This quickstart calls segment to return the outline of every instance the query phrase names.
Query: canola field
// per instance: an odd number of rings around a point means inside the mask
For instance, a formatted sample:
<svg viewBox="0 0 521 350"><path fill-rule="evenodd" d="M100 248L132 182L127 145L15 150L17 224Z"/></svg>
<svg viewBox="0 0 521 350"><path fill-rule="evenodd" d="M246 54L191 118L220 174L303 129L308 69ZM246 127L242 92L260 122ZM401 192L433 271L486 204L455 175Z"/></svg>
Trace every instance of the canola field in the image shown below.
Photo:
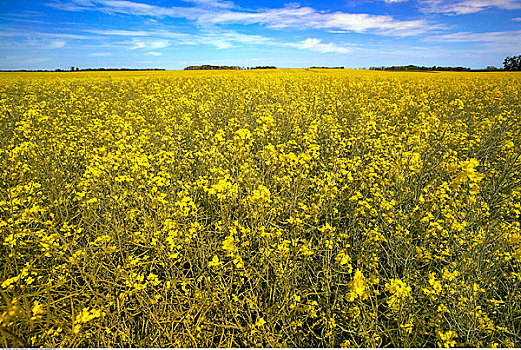
<svg viewBox="0 0 521 350"><path fill-rule="evenodd" d="M0 74L0 346L91 347L521 347L521 73L414 73L335 70L269 70L259 71L52 73Z"/></svg>

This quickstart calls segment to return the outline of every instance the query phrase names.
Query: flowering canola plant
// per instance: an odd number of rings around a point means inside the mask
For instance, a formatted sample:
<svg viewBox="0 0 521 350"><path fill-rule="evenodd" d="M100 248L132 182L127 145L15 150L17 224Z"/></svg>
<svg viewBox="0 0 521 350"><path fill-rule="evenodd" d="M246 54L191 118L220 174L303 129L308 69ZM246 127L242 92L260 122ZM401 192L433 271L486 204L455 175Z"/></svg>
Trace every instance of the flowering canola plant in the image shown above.
<svg viewBox="0 0 521 350"><path fill-rule="evenodd" d="M3 347L183 347L520 347L521 339L521 76L517 73L410 73L312 69L295 70L176 72L4 73L0 75L0 256L0 342Z"/></svg>

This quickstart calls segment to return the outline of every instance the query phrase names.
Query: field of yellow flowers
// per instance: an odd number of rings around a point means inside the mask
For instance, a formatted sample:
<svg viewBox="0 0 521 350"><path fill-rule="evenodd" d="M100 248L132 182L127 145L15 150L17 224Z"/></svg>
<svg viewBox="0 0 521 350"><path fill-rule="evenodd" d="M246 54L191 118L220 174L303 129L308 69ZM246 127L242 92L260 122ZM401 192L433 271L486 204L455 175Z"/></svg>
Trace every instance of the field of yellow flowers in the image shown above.
<svg viewBox="0 0 521 350"><path fill-rule="evenodd" d="M521 73L413 73L334 70L269 70L259 71L52 73L0 74L0 346L89 347L454 347L520 347L521 339Z"/></svg>

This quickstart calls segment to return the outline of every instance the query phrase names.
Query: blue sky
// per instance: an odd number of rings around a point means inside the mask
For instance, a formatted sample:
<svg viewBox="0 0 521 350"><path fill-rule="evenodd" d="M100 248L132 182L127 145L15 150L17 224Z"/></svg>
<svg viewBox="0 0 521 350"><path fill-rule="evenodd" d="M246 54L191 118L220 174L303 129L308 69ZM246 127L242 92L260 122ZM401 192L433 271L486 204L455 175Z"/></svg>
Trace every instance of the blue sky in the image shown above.
<svg viewBox="0 0 521 350"><path fill-rule="evenodd" d="M248 66L273 65L280 67L339 66L349 68L414 64L429 66L465 66L473 68L483 68L489 65L501 67L504 57L521 54L521 0L370 0L364 1L336 0L290 2L274 0L260 2L251 0L138 0L134 1L120 0L0 0L0 69L35 69L115 67L181 69L189 65L207 64Z"/></svg>

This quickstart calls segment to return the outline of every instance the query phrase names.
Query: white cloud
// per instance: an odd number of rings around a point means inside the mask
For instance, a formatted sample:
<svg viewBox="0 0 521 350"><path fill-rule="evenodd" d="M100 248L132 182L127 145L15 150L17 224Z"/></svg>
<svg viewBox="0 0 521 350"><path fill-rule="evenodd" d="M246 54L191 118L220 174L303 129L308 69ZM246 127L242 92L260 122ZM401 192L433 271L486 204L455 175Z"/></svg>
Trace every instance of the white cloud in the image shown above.
<svg viewBox="0 0 521 350"><path fill-rule="evenodd" d="M351 51L349 48L332 43L322 43L321 39L313 38L306 38L308 39L295 43L286 44L288 46L295 47L301 49L305 49L322 53L339 53L343 54L348 53Z"/></svg>
<svg viewBox="0 0 521 350"><path fill-rule="evenodd" d="M300 26L305 22L307 27L318 24L321 20L321 14L309 7L298 7L290 6L283 8L258 10L257 12L233 11L223 11L220 13L206 13L197 20L201 23L226 24L262 24L272 28L276 28L295 27Z"/></svg>
<svg viewBox="0 0 521 350"><path fill-rule="evenodd" d="M170 46L170 42L167 40L155 40L148 43L147 47L153 50L158 49L164 48Z"/></svg>
<svg viewBox="0 0 521 350"><path fill-rule="evenodd" d="M151 51L146 54L150 55L155 56L157 57L162 55L162 53L153 51Z"/></svg>
<svg viewBox="0 0 521 350"><path fill-rule="evenodd" d="M142 15L156 17L172 16L173 12L173 8L166 8L158 6L134 2L130 1L118 0L103 0L94 2L104 6L100 8L108 12L125 13L138 15Z"/></svg>
<svg viewBox="0 0 521 350"><path fill-rule="evenodd" d="M399 3L409 1L407 0L383 0L387 3Z"/></svg>
<svg viewBox="0 0 521 350"><path fill-rule="evenodd" d="M90 53L89 56L94 57L107 57L112 56L112 53L108 52L97 52L93 53Z"/></svg>
<svg viewBox="0 0 521 350"><path fill-rule="evenodd" d="M37 64L46 62L51 61L51 58L45 57L32 57L34 58L30 58L19 60L16 62L19 64Z"/></svg>
<svg viewBox="0 0 521 350"><path fill-rule="evenodd" d="M38 38L43 38L64 39L74 39L83 40L92 39L92 37L83 35L70 34L66 33L48 33L38 32L20 31L15 30L9 31L0 32L0 37L17 37L21 38L25 37Z"/></svg>
<svg viewBox="0 0 521 350"><path fill-rule="evenodd" d="M519 50L519 43L521 43L521 30L511 31L487 32L479 33L461 32L435 36L432 36L424 40L427 41L440 42L475 43L475 51L479 51L488 54L493 53L510 54Z"/></svg>
<svg viewBox="0 0 521 350"><path fill-rule="evenodd" d="M130 45L130 49L139 49L156 50L173 45L194 45L201 44L214 46L220 49L224 49L233 47L237 44L252 45L259 45L269 43L273 43L272 39L265 36L244 34L229 30L216 30L204 32L196 35L191 35L183 33L171 32L165 30L149 31L115 30L84 30L91 33L110 36L128 36L133 37L131 41L122 42L119 44Z"/></svg>
<svg viewBox="0 0 521 350"><path fill-rule="evenodd" d="M133 45L130 49L132 50L137 49L143 49L147 48L147 46L145 42L138 40L134 40L132 41Z"/></svg>
<svg viewBox="0 0 521 350"><path fill-rule="evenodd" d="M211 0L182 0L186 2L194 3L201 6L217 8L232 8L236 5L231 1Z"/></svg>
<svg viewBox="0 0 521 350"><path fill-rule="evenodd" d="M145 31L139 30L121 30L117 29L99 30L94 30L86 29L85 32L102 35L111 36L133 37L133 48L142 48L146 47L150 44L152 49L156 49L159 47L153 47L161 44L161 42L167 43L163 39L169 39L168 44L174 44L193 45L197 43L194 40L194 36L192 35L164 30ZM135 37L140 37L140 39L136 39ZM148 37L148 40L143 38ZM151 41L156 43L151 43Z"/></svg>
<svg viewBox="0 0 521 350"><path fill-rule="evenodd" d="M47 5L69 11L90 10L101 11L107 13L119 13L160 18L164 17L183 18L196 21L199 25L206 26L210 24L255 24L264 25L270 28L306 28L332 30L361 33L369 33L392 36L408 36L420 34L440 27L432 24L425 20L399 20L387 15L375 15L355 13L319 11L309 7L302 7L297 4L290 4L282 8L267 8L254 10L236 9L231 2L215 0L186 0L196 5L189 7L164 7L123 0L99 0L95 1L73 0L66 3L55 1ZM508 1L506 0L486 0L490 1Z"/></svg>
<svg viewBox="0 0 521 350"><path fill-rule="evenodd" d="M64 33L38 33L35 35L42 37L49 37L63 39L82 40L89 40L93 38L90 36L72 34Z"/></svg>
<svg viewBox="0 0 521 350"><path fill-rule="evenodd" d="M13 21L25 23L42 24L46 24L48 25L49 23L44 21L38 20L34 20L24 17L16 18L21 14L3 14L0 18L1 19L6 22L11 21Z"/></svg>
<svg viewBox="0 0 521 350"><path fill-rule="evenodd" d="M268 43L273 42L271 38L269 38L259 35L252 35L244 34L233 31L225 31L218 30L210 32L204 33L201 35L193 37L200 43L213 45L222 48L227 48L233 46L232 42L233 43L243 44L250 45L259 45Z"/></svg>
<svg viewBox="0 0 521 350"><path fill-rule="evenodd" d="M465 0L461 1L441 0L423 0L420 6L423 13L440 13L457 15L470 14L482 11L488 8L497 8L505 10L512 10L521 9L521 0Z"/></svg>
<svg viewBox="0 0 521 350"><path fill-rule="evenodd" d="M94 30L88 29L83 31L95 34L106 35L129 36L150 36L150 32L145 31L125 30Z"/></svg>
<svg viewBox="0 0 521 350"><path fill-rule="evenodd" d="M213 40L209 42L207 42L207 44L212 45L219 49L226 49L230 48L234 46L231 42L224 40Z"/></svg>
<svg viewBox="0 0 521 350"><path fill-rule="evenodd" d="M155 50L165 48L171 45L170 41L161 39L152 39L154 40L146 39L133 39L132 42L133 46L129 49L135 50L133 49L140 49Z"/></svg>
<svg viewBox="0 0 521 350"><path fill-rule="evenodd" d="M200 17L198 21L202 23L225 24L260 24L265 25L270 28L303 28L322 29L347 32L366 33L395 36L407 36L420 34L441 27L430 24L424 20L419 20L405 21L397 20L390 16L384 15L357 14L341 12L321 12L309 7L287 7L278 9L271 9L255 12L224 11L219 14L207 14Z"/></svg>
<svg viewBox="0 0 521 350"><path fill-rule="evenodd" d="M398 21L389 16L382 15L354 14L350 14L337 12L329 15L327 19L322 26L326 28L337 28L346 31L361 33L374 31L382 35L403 36L417 35L434 28L434 26L429 26L424 20L402 21Z"/></svg>
<svg viewBox="0 0 521 350"><path fill-rule="evenodd" d="M46 3L43 5L53 8L66 11L83 11L90 8L90 6L86 6L81 4L80 1L71 1L67 2L61 1L53 1Z"/></svg>
<svg viewBox="0 0 521 350"><path fill-rule="evenodd" d="M198 44L214 46L219 49L227 49L233 47L245 45L260 45L271 44L275 45L277 44L273 39L259 35L254 35L244 34L229 30L228 31L220 30L213 30L215 31L208 32L193 36L192 39Z"/></svg>
<svg viewBox="0 0 521 350"><path fill-rule="evenodd" d="M516 18L511 19L514 21L521 21L521 17L518 17Z"/></svg>
<svg viewBox="0 0 521 350"><path fill-rule="evenodd" d="M33 33L13 31L14 32L0 32L0 48L8 50L30 49L56 50L64 47L68 44L68 40L64 40L67 36L54 35L47 33L31 32Z"/></svg>
<svg viewBox="0 0 521 350"><path fill-rule="evenodd" d="M449 42L496 42L500 43L505 42L514 42L521 43L521 29L516 31L508 31L488 32L478 33L464 32L460 32L442 35L432 36L424 40L428 41Z"/></svg>
<svg viewBox="0 0 521 350"><path fill-rule="evenodd" d="M72 0L66 1L54 0L45 4L45 5L56 9L67 11L99 11L111 14L118 13L133 15L137 15L160 18L164 17L183 18L196 19L198 14L205 11L196 7L164 7L123 0L99 0L95 1L85 0Z"/></svg>
<svg viewBox="0 0 521 350"><path fill-rule="evenodd" d="M50 49L56 49L64 47L66 45L66 41L60 40L52 40L48 45L47 47Z"/></svg>

